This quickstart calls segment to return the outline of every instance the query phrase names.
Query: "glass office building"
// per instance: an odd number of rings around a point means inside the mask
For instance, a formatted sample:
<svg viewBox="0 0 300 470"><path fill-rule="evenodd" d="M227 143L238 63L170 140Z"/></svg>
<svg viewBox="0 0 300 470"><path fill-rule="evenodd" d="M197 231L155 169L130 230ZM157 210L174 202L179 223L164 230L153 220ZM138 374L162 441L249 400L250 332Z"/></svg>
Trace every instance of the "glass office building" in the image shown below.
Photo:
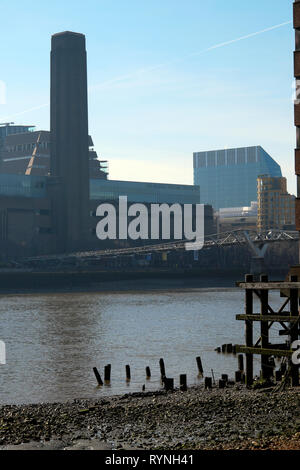
<svg viewBox="0 0 300 470"><path fill-rule="evenodd" d="M170 184L150 183L110 180L94 179L90 179L90 200L118 202L119 196L127 196L129 203L166 203L171 204L175 203L186 204L194 204L199 203L200 195L200 186ZM49 179L45 176L5 174L0 174L0 196L11 196L35 198L43 198L47 197L47 187Z"/></svg>
<svg viewBox="0 0 300 470"><path fill-rule="evenodd" d="M280 166L275 161L261 146L249 147L203 152L197 152L193 154L194 166L194 184L200 186L200 202L203 204L208 204L212 205L214 209L250 206L252 201L257 201L257 177L261 175L266 175L274 177L281 177L282 175Z"/></svg>
<svg viewBox="0 0 300 470"><path fill-rule="evenodd" d="M90 179L90 200L109 201L118 201L119 196L127 196L129 203L166 203L171 204L175 203L186 204L194 204L199 203L200 197L200 190L199 186L170 184L151 183L112 180Z"/></svg>

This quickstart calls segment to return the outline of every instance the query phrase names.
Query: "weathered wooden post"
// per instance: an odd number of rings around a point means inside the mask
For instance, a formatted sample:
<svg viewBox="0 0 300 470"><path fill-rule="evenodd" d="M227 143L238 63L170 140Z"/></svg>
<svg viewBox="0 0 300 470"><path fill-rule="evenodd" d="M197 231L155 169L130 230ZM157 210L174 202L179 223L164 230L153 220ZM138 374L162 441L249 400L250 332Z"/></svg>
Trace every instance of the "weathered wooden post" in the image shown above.
<svg viewBox="0 0 300 470"><path fill-rule="evenodd" d="M102 386L103 384L103 382L101 378L100 374L97 369L98 368L94 367L93 370L97 381L99 386Z"/></svg>
<svg viewBox="0 0 300 470"><path fill-rule="evenodd" d="M253 355L249 353L246 353L246 379L245 377L246 386L249 387L253 384ZM245 289L245 315L253 315L253 289ZM253 347L253 322L246 319L245 326L245 337L246 347ZM253 275L247 274L245 277L245 283L249 283L253 282Z"/></svg>
<svg viewBox="0 0 300 470"><path fill-rule="evenodd" d="M296 288L294 289L290 289L290 314L293 318L299 316L298 303L298 289ZM292 382L292 386L299 386L299 366L293 364L292 359L290 359L291 376ZM291 346L294 341L298 340L298 335L299 323L295 322L289 324L290 331L289 340ZM298 282L298 276L294 275L290 277L290 282Z"/></svg>
<svg viewBox="0 0 300 470"><path fill-rule="evenodd" d="M225 380L220 379L219 382L219 389L224 389L226 385L226 384Z"/></svg>
<svg viewBox="0 0 300 470"><path fill-rule="evenodd" d="M110 382L111 378L111 364L109 364L105 366L104 371L104 381L106 382Z"/></svg>
<svg viewBox="0 0 300 470"><path fill-rule="evenodd" d="M151 371L149 366L147 366L146 369L146 378L149 379L151 378Z"/></svg>
<svg viewBox="0 0 300 470"><path fill-rule="evenodd" d="M244 359L243 354L239 354L238 357L238 369L243 372L244 370Z"/></svg>
<svg viewBox="0 0 300 470"><path fill-rule="evenodd" d="M262 349L269 349L269 326L267 318L268 314L268 289L260 289L261 312L261 316L265 316L267 321L261 321L261 343ZM268 356L262 353L261 358L261 369L262 379L268 379L270 376L270 369L268 360ZM268 283L268 275L260 275L260 283Z"/></svg>
<svg viewBox="0 0 300 470"><path fill-rule="evenodd" d="M185 374L181 374L180 377L180 390L182 391L186 391L187 389L187 375Z"/></svg>
<svg viewBox="0 0 300 470"><path fill-rule="evenodd" d="M164 377L164 387L166 391L173 391L174 389L174 379L172 378L168 378Z"/></svg>
<svg viewBox="0 0 300 470"><path fill-rule="evenodd" d="M228 383L228 375L226 374L222 374L221 378L224 382L225 380L225 383Z"/></svg>
<svg viewBox="0 0 300 470"><path fill-rule="evenodd" d="M160 367L161 377L162 378L166 377L165 366L163 358L161 358L159 362Z"/></svg>
<svg viewBox="0 0 300 470"><path fill-rule="evenodd" d="M239 370L235 372L235 381L236 383L241 382L242 378L242 372Z"/></svg>
<svg viewBox="0 0 300 470"><path fill-rule="evenodd" d="M205 389L212 389L212 378L210 377L205 377Z"/></svg>
<svg viewBox="0 0 300 470"><path fill-rule="evenodd" d="M202 362L200 356L196 358L197 365L198 367L198 371L199 375L203 376L203 371Z"/></svg>
<svg viewBox="0 0 300 470"><path fill-rule="evenodd" d="M129 381L131 380L131 375L130 366L128 365L126 365L126 380Z"/></svg>

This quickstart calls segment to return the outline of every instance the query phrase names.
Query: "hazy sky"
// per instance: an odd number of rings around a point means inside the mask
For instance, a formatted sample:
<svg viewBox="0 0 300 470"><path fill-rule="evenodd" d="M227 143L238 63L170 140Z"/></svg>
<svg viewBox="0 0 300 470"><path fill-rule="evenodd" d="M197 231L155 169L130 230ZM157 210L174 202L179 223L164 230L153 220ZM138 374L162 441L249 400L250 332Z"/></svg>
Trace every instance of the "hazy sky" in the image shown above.
<svg viewBox="0 0 300 470"><path fill-rule="evenodd" d="M12 121L22 124L36 124L39 129L49 129L49 64L50 36L57 32L68 30L84 33L87 37L89 98L89 126L99 157L109 161L111 179L120 179L193 184L192 152L238 146L261 145L280 163L291 193L295 191L294 161L295 131L293 124L293 61L294 35L292 25L292 0L84 0L0 0L1 21L0 38L0 80L6 84L6 104L0 104L0 122Z"/></svg>

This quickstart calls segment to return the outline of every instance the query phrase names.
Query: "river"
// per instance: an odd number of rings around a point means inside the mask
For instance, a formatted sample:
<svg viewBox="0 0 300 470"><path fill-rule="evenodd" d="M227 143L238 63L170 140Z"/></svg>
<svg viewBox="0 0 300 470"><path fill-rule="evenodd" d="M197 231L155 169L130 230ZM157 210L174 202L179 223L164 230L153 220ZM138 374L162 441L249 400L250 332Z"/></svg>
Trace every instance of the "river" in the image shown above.
<svg viewBox="0 0 300 470"><path fill-rule="evenodd" d="M197 373L196 356L201 355L205 375L211 375L212 368L216 379L224 372L232 378L237 367L237 358L232 355L217 354L214 349L224 343L244 344L244 323L235 320L235 315L244 311L243 291L237 289L202 288L153 291L86 293L77 293L4 295L0 297L0 339L6 343L7 365L0 365L0 403L30 403L63 401L79 398L98 398L104 396L141 391L144 384L147 391L160 389L159 359L164 357L167 377L174 377L177 387L180 374L187 374L189 384L201 383ZM92 369L97 366L103 378L103 367L109 363L113 366L111 384L98 388ZM131 383L125 383L125 364L131 365ZM145 380L145 366L150 366L152 374L151 380ZM259 367L257 355L254 367Z"/></svg>

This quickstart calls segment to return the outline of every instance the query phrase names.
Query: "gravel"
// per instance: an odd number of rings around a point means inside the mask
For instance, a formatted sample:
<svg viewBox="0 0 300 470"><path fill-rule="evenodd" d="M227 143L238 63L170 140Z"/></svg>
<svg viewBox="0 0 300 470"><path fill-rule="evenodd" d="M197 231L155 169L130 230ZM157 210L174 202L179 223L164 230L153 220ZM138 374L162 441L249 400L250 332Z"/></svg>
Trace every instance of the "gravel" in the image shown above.
<svg viewBox="0 0 300 470"><path fill-rule="evenodd" d="M176 391L172 392L159 391L130 394L98 400L75 400L71 402L28 405L5 405L0 407L0 450L11 448L34 449L140 449L163 450L198 449L272 449L283 448L300 449L300 403L299 392L296 388L278 392L271 390L249 390L240 384L222 389L205 390L202 386L190 388L187 392Z"/></svg>

